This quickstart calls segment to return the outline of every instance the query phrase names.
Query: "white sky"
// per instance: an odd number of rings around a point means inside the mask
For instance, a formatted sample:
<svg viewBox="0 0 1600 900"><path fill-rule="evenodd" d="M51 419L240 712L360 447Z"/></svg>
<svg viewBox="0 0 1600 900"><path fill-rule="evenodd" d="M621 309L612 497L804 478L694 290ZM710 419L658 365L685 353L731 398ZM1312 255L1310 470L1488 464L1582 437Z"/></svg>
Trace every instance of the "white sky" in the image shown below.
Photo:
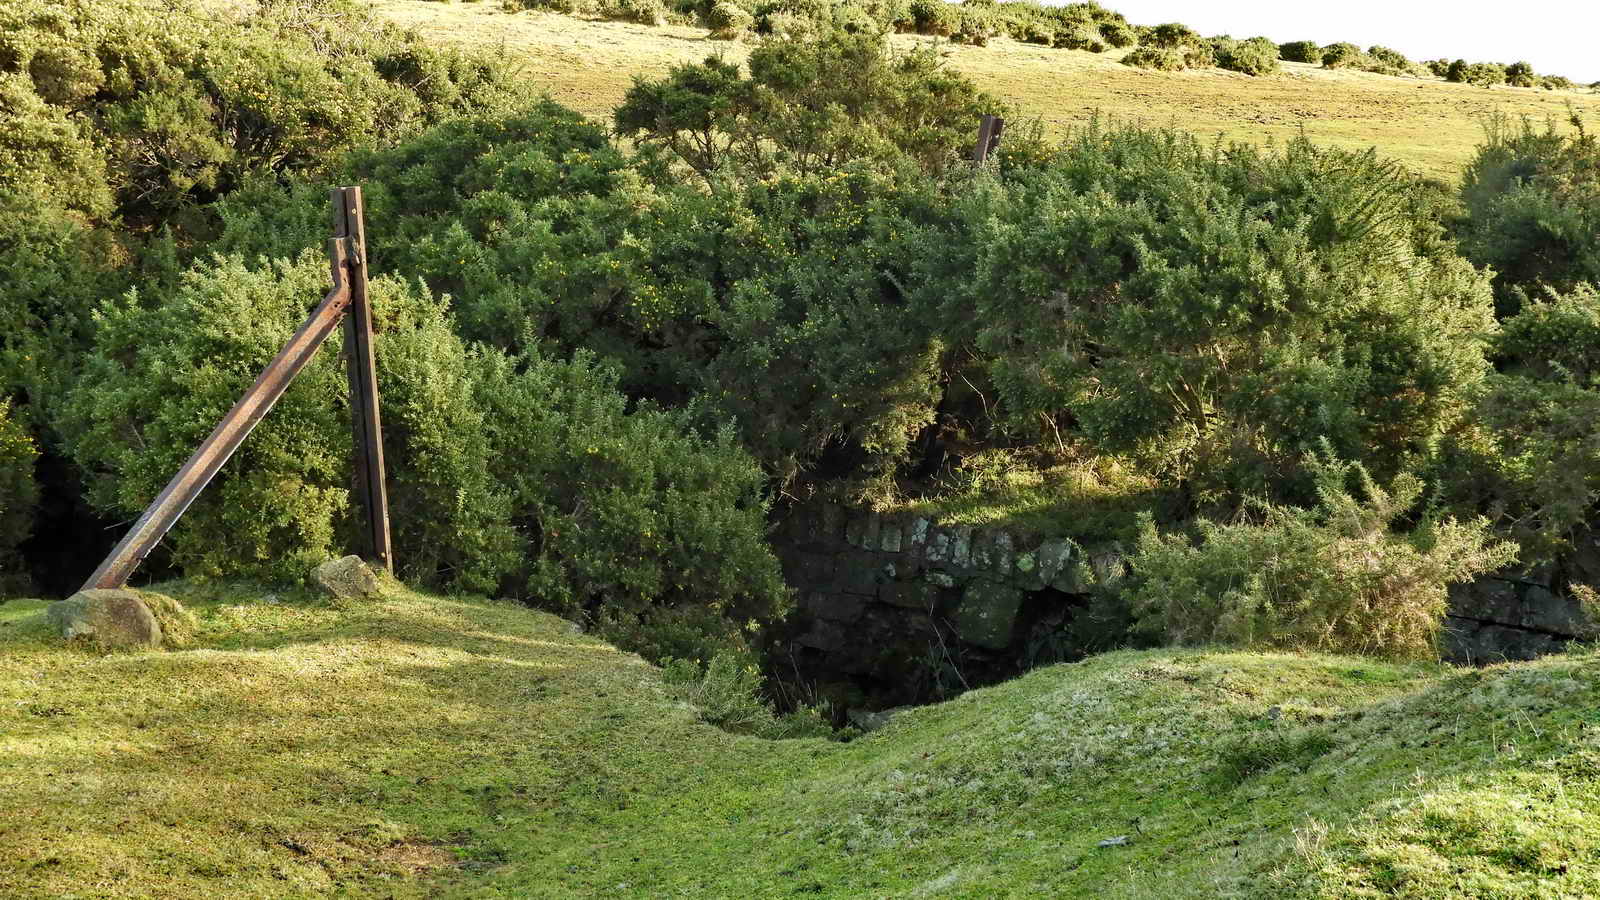
<svg viewBox="0 0 1600 900"><path fill-rule="evenodd" d="M1325 45L1344 40L1365 47L1382 43L1418 61L1439 58L1508 63L1526 59L1538 73L1563 75L1584 84L1600 80L1600 0L1501 0L1492 3L1481 0L1387 0L1282 0L1273 3L1256 0L1101 0L1102 5L1125 15L1132 24L1185 23L1205 35L1228 34L1238 38L1264 35L1278 41L1313 40Z"/></svg>

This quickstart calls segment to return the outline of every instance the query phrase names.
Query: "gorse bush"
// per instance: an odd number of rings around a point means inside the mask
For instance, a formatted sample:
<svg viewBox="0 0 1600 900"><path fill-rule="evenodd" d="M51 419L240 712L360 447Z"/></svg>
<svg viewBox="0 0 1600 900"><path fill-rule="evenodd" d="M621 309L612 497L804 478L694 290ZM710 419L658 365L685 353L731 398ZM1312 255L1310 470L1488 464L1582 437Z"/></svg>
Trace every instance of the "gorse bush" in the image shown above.
<svg viewBox="0 0 1600 900"><path fill-rule="evenodd" d="M1488 379L1468 428L1456 437L1439 463L1449 474L1441 478L1458 508L1490 516L1499 529L1515 538L1524 548L1524 563L1557 560L1592 522L1600 496L1600 431L1593 426L1600 413L1600 291L1582 284L1566 295L1547 290L1545 295L1526 301L1516 315L1505 321L1495 343L1495 355L1502 371Z"/></svg>
<svg viewBox="0 0 1600 900"><path fill-rule="evenodd" d="M693 660L676 659L666 662L662 681L681 698L696 707L702 720L735 734L747 734L769 739L820 737L832 735L832 728L817 710L805 707L779 716L762 693L763 677L753 660L733 652L715 654L703 667Z"/></svg>
<svg viewBox="0 0 1600 900"><path fill-rule="evenodd" d="M96 347L71 398L66 428L73 457L91 476L91 500L110 515L130 516L144 508L303 320L306 308L328 289L326 263L309 252L294 266L284 262L252 272L236 258L203 265L187 273L177 292L156 306L134 292L101 310ZM208 490L188 511L170 538L175 562L194 574L247 574L295 581L345 543L339 531L347 522L350 445L344 378L334 343L305 369ZM492 516L480 457L451 471L428 453L470 454L480 422L459 415L460 401L430 410L440 425L431 434L414 423L410 391L448 384L451 374L440 353L427 353L424 365L393 364L418 350L415 344L442 344L462 354L435 301L398 281L377 278L370 289L378 318L398 326L386 329L380 352L380 377L384 380L392 498L403 553L432 553L453 543L448 534L462 529L461 516ZM486 590L494 585L484 572L465 571L462 583ZM408 540L407 527L427 529L424 540ZM441 489L434 479L453 474L458 480ZM424 472L410 464L427 460ZM412 572L431 580L434 572Z"/></svg>
<svg viewBox="0 0 1600 900"><path fill-rule="evenodd" d="M1200 35L1191 28L1180 23L1165 23L1153 27L1144 43L1149 46L1161 49L1179 49L1186 46L1198 45L1201 41Z"/></svg>
<svg viewBox="0 0 1600 900"><path fill-rule="evenodd" d="M20 172L69 207L99 219L114 213L141 219L168 217L188 203L211 199L230 189L244 173L260 166L285 172L329 162L344 150L380 136L389 141L452 112L498 104L514 96L507 78L491 65L432 50L352 6L331 0L301 3L262 3L225 18L182 3L157 5L133 0L19 0L0 11L0 99L8 125L0 131L0 157L16 163L0 167L0 189Z"/></svg>
<svg viewBox="0 0 1600 900"><path fill-rule="evenodd" d="M1382 74L1399 75L1421 74L1423 69L1401 53L1390 48L1375 44L1367 49L1365 70Z"/></svg>
<svg viewBox="0 0 1600 900"><path fill-rule="evenodd" d="M1137 67L1173 71L1218 65L1218 49L1231 52L1239 43L1225 37L1209 42L1192 29L1179 23L1168 23L1149 28L1143 34L1139 47L1123 57L1123 64ZM1242 71L1257 65L1256 48L1253 44L1240 50L1242 55L1235 61ZM1276 52L1274 48L1270 67L1276 69Z"/></svg>
<svg viewBox="0 0 1600 900"><path fill-rule="evenodd" d="M582 359L569 364L468 349L453 332L444 304L414 284L383 276L372 281L394 537L402 575L417 582L474 591L513 590L567 612L617 620L651 615L654 607L690 603L738 622L772 615L784 598L775 563L762 538L765 522L761 471L725 434L707 440L667 413L628 409L610 374ZM97 350L72 401L70 444L76 460L93 475L92 498L107 513L126 515L142 509L298 324L309 300L326 290L326 262L309 252L297 263L249 269L234 257L187 272L177 294L151 309L135 293L103 310ZM187 572L296 579L350 541L349 428L336 346L314 359L171 535L175 561Z"/></svg>
<svg viewBox="0 0 1600 900"><path fill-rule="evenodd" d="M1217 67L1250 75L1266 75L1280 70L1278 48L1269 38L1257 37L1242 41L1223 37L1212 39L1211 44Z"/></svg>
<svg viewBox="0 0 1600 900"><path fill-rule="evenodd" d="M1148 522L1131 562L1139 584L1127 596L1140 630L1153 631L1178 644L1216 643L1414 658L1432 656L1446 606L1448 587L1513 561L1516 546L1491 539L1484 520L1464 522L1426 517L1410 531L1396 531L1394 523L1412 511L1424 489L1417 477L1404 474L1384 489L1357 466L1313 459L1310 466L1317 476L1319 503L1314 510L1261 504L1256 511L1259 521L1220 525L1201 519L1196 525L1198 543L1181 534L1161 534ZM1350 492L1353 478L1360 494Z"/></svg>
<svg viewBox="0 0 1600 900"><path fill-rule="evenodd" d="M726 163L749 173L766 174L780 167L803 175L834 170L856 159L887 160L906 157L933 173L953 162L955 148L970 140L975 121L984 113L998 111L998 104L977 91L969 81L944 69L933 52L922 50L893 55L880 35L833 33L816 39L767 41L750 53L747 78L734 65L713 57L700 64L675 67L667 77L657 80L637 79L613 116L618 133L669 150L705 177Z"/></svg>
<svg viewBox="0 0 1600 900"><path fill-rule="evenodd" d="M1294 41L1279 45L1279 58L1286 61L1321 64L1323 57L1323 48L1315 41Z"/></svg>
<svg viewBox="0 0 1600 900"><path fill-rule="evenodd" d="M1347 42L1340 42L1324 47L1321 62L1324 68L1358 67L1364 63L1366 58L1359 47Z"/></svg>
<svg viewBox="0 0 1600 900"><path fill-rule="evenodd" d="M1099 454L1132 454L1206 498L1258 493L1305 498L1299 460L1323 440L1386 478L1427 453L1463 415L1485 371L1484 336L1493 326L1487 279L1455 255L1405 175L1371 155L1322 150L1300 140L1273 154L1245 147L1211 149L1172 133L1093 127L1075 136L1047 166L1015 174L1004 184L980 180L956 199L957 232L921 240L931 316L946 324L948 344L976 358L991 386L983 417L1014 440L1054 442L1071 435Z"/></svg>
<svg viewBox="0 0 1600 900"><path fill-rule="evenodd" d="M25 569L15 555L16 548L31 534L33 508L38 499L38 490L34 478L34 465L38 455L30 434L13 416L10 401L0 399L0 589L14 591L26 582Z"/></svg>
<svg viewBox="0 0 1600 900"><path fill-rule="evenodd" d="M491 454L487 469L510 498L512 519L526 543L518 574L526 573L520 593L571 613L588 613L624 634L641 617L663 616L662 609L694 608L735 624L770 619L782 611L786 594L765 538L764 475L727 428L703 438L680 415L646 407L629 410L612 374L583 354L568 363L484 354L475 387Z"/></svg>
<svg viewBox="0 0 1600 900"><path fill-rule="evenodd" d="M55 478L67 471L59 425L65 391L75 382L96 328L90 314L101 302L138 284L148 298L165 296L216 225L206 205L252 178L276 179L329 167L354 147L389 144L454 115L512 104L525 94L496 61L437 51L342 0L213 4L135 0L19 0L0 7L0 396L11 396ZM75 495L77 484L54 485Z"/></svg>
<svg viewBox="0 0 1600 900"><path fill-rule="evenodd" d="M1123 57L1122 63L1130 66L1153 69L1160 71L1181 71L1188 68L1188 61L1183 51L1177 50L1140 46Z"/></svg>
<svg viewBox="0 0 1600 900"><path fill-rule="evenodd" d="M1515 87L1539 87L1539 80L1531 64L1524 61L1519 61L1506 66L1505 72L1506 76L1506 83Z"/></svg>
<svg viewBox="0 0 1600 900"><path fill-rule="evenodd" d="M1576 119L1572 129L1564 132L1551 122L1542 129L1525 120L1516 123L1503 118L1488 120L1486 139L1464 173L1460 195L1469 216L1461 234L1462 250L1471 261L1495 269L1501 308L1514 313L1517 289L1536 293L1544 284L1565 292L1581 282L1600 283L1600 142Z"/></svg>

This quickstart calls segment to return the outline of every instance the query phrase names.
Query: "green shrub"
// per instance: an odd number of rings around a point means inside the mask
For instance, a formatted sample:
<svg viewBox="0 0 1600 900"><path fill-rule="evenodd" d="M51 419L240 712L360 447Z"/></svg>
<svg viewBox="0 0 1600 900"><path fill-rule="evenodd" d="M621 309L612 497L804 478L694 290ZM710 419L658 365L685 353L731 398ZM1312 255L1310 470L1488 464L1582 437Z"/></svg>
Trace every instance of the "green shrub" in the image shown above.
<svg viewBox="0 0 1600 900"><path fill-rule="evenodd" d="M26 581L24 565L15 555L16 547L31 535L34 509L38 499L38 490L34 478L34 466L38 453L31 436L26 428L13 417L10 400L0 399L0 595L21 590Z"/></svg>
<svg viewBox="0 0 1600 900"><path fill-rule="evenodd" d="M1173 50L1188 46L1198 45L1201 41L1199 34L1189 27L1180 23L1165 23L1153 27L1150 31L1148 38L1141 40L1141 43L1155 48Z"/></svg>
<svg viewBox="0 0 1600 900"><path fill-rule="evenodd" d="M1279 45L1279 59L1292 62L1321 64L1323 57L1323 48L1315 41L1294 41Z"/></svg>
<svg viewBox="0 0 1600 900"><path fill-rule="evenodd" d="M1393 524L1411 511L1422 494L1422 480L1405 474L1383 489L1355 465L1316 463L1320 504L1315 510L1263 505L1258 510L1260 521L1219 525L1202 519L1196 523L1198 543L1178 534L1162 535L1148 522L1131 562L1138 582L1128 597L1142 630L1157 632L1178 645L1217 643L1410 658L1431 658L1446 609L1448 587L1514 561L1516 545L1491 541L1485 520L1466 522L1426 517L1412 531L1396 532ZM1356 476L1362 500L1350 494L1351 475Z"/></svg>
<svg viewBox="0 0 1600 900"><path fill-rule="evenodd" d="M1466 78L1466 82L1477 85L1487 87L1505 83L1507 79L1507 71L1505 66L1495 63L1476 63L1469 66Z"/></svg>
<svg viewBox="0 0 1600 900"><path fill-rule="evenodd" d="M1600 415L1600 390L1570 381L1550 381L1519 374L1496 375L1488 380L1472 416L1471 426L1455 436L1438 463L1438 477L1455 508L1490 516L1498 530L1516 539L1524 548L1523 563L1530 564L1556 560L1572 551L1574 539L1592 523L1600 491L1600 441L1593 424Z"/></svg>
<svg viewBox="0 0 1600 900"><path fill-rule="evenodd" d="M750 53L747 78L741 78L738 66L712 57L698 65L677 66L662 80L637 80L613 115L618 133L671 151L705 177L726 163L750 173L768 174L780 166L802 174L836 170L856 159L907 160L930 172L940 171L966 153L978 117L999 108L967 79L944 68L938 55L924 48L897 55L888 50L883 35L830 32L811 39L767 41ZM956 7L933 0L942 10Z"/></svg>
<svg viewBox="0 0 1600 900"><path fill-rule="evenodd" d="M1188 67L1188 61L1183 51L1145 46L1140 46L1123 57L1122 62L1126 65L1163 71L1182 71Z"/></svg>
<svg viewBox="0 0 1600 900"><path fill-rule="evenodd" d="M515 358L485 353L479 360L473 393L484 414L481 428L490 449L487 470L510 498L513 520L525 541L521 592L544 606L595 618L614 633L626 634L653 621L671 622L670 609L708 611L731 624L769 620L782 612L786 597L775 559L765 542L764 474L727 428L704 438L688 427L683 416L643 406L629 412L627 400L616 390L616 375L584 353L566 364L531 356Z"/></svg>
<svg viewBox="0 0 1600 900"><path fill-rule="evenodd" d="M1057 28L1055 23L1042 20L1034 20L1026 23L1023 27L1020 39L1025 42L1047 46L1053 46L1056 40Z"/></svg>
<svg viewBox="0 0 1600 900"><path fill-rule="evenodd" d="M662 0L613 0L607 11L608 18L652 26L666 25L668 18L668 8Z"/></svg>
<svg viewBox="0 0 1600 900"><path fill-rule="evenodd" d="M728 432L702 438L677 415L627 405L612 374L583 355L569 363L467 348L452 332L445 307L422 288L385 275L372 280L394 540L401 574L411 581L480 592L513 591L552 608L621 626L647 624L674 609L695 610L736 637L743 623L777 614L785 597L775 561L765 544L764 475ZM326 263L309 251L300 261L249 269L235 257L187 272L177 292L152 309L135 293L102 309L95 352L72 399L71 451L92 478L92 500L110 514L135 514L155 494L301 320L308 301L326 290ZM343 370L334 345L313 360L171 534L174 560L188 575L248 575L293 581L345 546L353 531L347 492L350 450Z"/></svg>
<svg viewBox="0 0 1600 900"><path fill-rule="evenodd" d="M0 104L9 119L0 141L0 173L17 172L72 208L99 220L114 211L139 220L165 220L190 203L212 199L231 188L245 172L264 167L280 172L326 164L352 145L392 140L450 113L497 104L515 95L509 78L494 65L429 49L357 7L330 0L300 4L270 4L226 13L180 1L158 5L133 0L18 0L0 9Z"/></svg>
<svg viewBox="0 0 1600 900"><path fill-rule="evenodd" d="M1382 74L1399 75L1415 74L1420 71L1420 67L1398 51L1379 45L1374 45L1367 50L1364 69Z"/></svg>
<svg viewBox="0 0 1600 900"><path fill-rule="evenodd" d="M1101 53L1107 49L1108 45L1102 37L1097 22L1082 20L1069 20L1061 23L1054 35L1052 45L1059 48Z"/></svg>
<svg viewBox="0 0 1600 900"><path fill-rule="evenodd" d="M1549 75L1538 78L1538 85L1546 90L1575 90L1576 84L1571 80L1563 76Z"/></svg>
<svg viewBox="0 0 1600 900"><path fill-rule="evenodd" d="M1593 284L1579 283L1565 294L1546 287L1544 296L1525 301L1516 315L1504 321L1495 342L1495 351L1503 369L1554 381L1569 381L1584 386L1600 387L1600 289Z"/></svg>
<svg viewBox="0 0 1600 900"><path fill-rule="evenodd" d="M925 35L950 36L960 27L961 23L958 7L943 0L911 0L910 11L916 33Z"/></svg>
<svg viewBox="0 0 1600 900"><path fill-rule="evenodd" d="M129 236L117 241L110 232L87 225L80 215L38 194L0 188L0 397L11 395L26 397L34 427L48 428L58 398L74 379L79 363L77 358L91 330L90 312L106 297L125 290L127 275L119 270L137 241Z"/></svg>
<svg viewBox="0 0 1600 900"><path fill-rule="evenodd" d="M1372 155L1319 149L1301 140L1272 155L1241 146L1208 150L1190 138L1160 130L1092 128L1075 136L1045 168L1010 173L1004 185L981 181L957 197L955 233L923 236L918 285L927 284L928 319L946 323L940 339L970 357L987 379L975 382L986 401L973 417L1012 441L1079 445L1098 455L1131 454L1169 479L1182 480L1198 500L1262 493L1304 498L1301 456L1327 438L1339 453L1389 478L1460 422L1486 369L1484 336L1494 327L1487 277L1456 256L1413 179Z"/></svg>
<svg viewBox="0 0 1600 900"><path fill-rule="evenodd" d="M1465 83L1470 80L1471 66L1463 59L1458 59L1448 64L1444 76L1447 81L1454 83Z"/></svg>
<svg viewBox="0 0 1600 900"><path fill-rule="evenodd" d="M141 512L303 320L308 304L328 290L326 261L309 251L298 261L251 271L235 258L202 265L188 272L176 292L150 307L136 291L101 308L94 351L69 401L68 444L74 458L90 476L90 500L108 514L126 517ZM392 278L371 281L376 320L385 333L377 344L397 554L406 574L427 583L490 591L508 564L511 534L486 472L480 419L468 405L461 377L465 354L442 309L429 295ZM200 576L243 575L295 581L345 545L340 533L349 527L350 432L345 407L346 386L336 343L318 354L170 535L174 561L187 573Z"/></svg>
<svg viewBox="0 0 1600 900"><path fill-rule="evenodd" d="M1461 235L1463 253L1474 263L1494 268L1501 311L1512 314L1517 306L1516 289L1537 293L1546 285L1567 292L1582 282L1600 283L1600 141L1583 129L1580 119L1573 130L1563 133L1552 123L1539 130L1528 121L1488 120L1487 137L1466 169L1460 195L1468 216Z"/></svg>
<svg viewBox="0 0 1600 900"><path fill-rule="evenodd" d="M1511 63L1505 67L1505 80L1507 84L1516 87L1539 87L1539 79L1530 63L1523 61Z"/></svg>
<svg viewBox="0 0 1600 900"><path fill-rule="evenodd" d="M735 40L745 33L754 23L754 18L751 13L729 0L718 0L711 7L705 17L705 24L711 31L710 38L716 40Z"/></svg>
<svg viewBox="0 0 1600 900"><path fill-rule="evenodd" d="M1100 23L1100 31L1105 41L1112 47L1122 49L1135 46L1138 40L1136 31L1126 21L1113 21Z"/></svg>
<svg viewBox="0 0 1600 900"><path fill-rule="evenodd" d="M1570 551L1577 536L1593 518L1600 495L1600 432L1593 426L1600 414L1600 291L1588 284L1565 294L1549 291L1541 298L1525 302L1518 314L1506 320L1496 339L1496 358L1503 373L1490 377L1477 403L1470 427L1459 433L1439 465L1441 479L1459 508L1490 515L1497 526L1524 546L1524 563L1554 559Z"/></svg>
<svg viewBox="0 0 1600 900"><path fill-rule="evenodd" d="M1321 61L1324 68L1360 67L1366 61L1366 57L1358 46L1345 42L1339 42L1324 48Z"/></svg>
<svg viewBox="0 0 1600 900"><path fill-rule="evenodd" d="M970 44L974 46L986 46L991 38L1000 32L1000 24L998 18L991 7L978 6L974 8L969 2L959 7L960 19L960 27L952 36L953 40Z"/></svg>
<svg viewBox="0 0 1600 900"><path fill-rule="evenodd" d="M663 680L680 698L694 706L704 721L735 734L747 734L769 739L827 737L833 733L829 723L814 709L802 709L779 717L762 694L762 675L752 659L724 651L716 655L703 667L693 660L677 659L666 662Z"/></svg>
<svg viewBox="0 0 1600 900"><path fill-rule="evenodd" d="M1451 70L1452 64L1449 60L1443 59L1430 60L1424 64L1427 70L1436 77L1443 78L1448 78Z"/></svg>
<svg viewBox="0 0 1600 900"><path fill-rule="evenodd" d="M1210 42L1216 59L1216 66L1254 76L1270 74L1279 70L1278 48L1271 40L1264 37L1256 37L1241 42L1228 38L1218 38Z"/></svg>

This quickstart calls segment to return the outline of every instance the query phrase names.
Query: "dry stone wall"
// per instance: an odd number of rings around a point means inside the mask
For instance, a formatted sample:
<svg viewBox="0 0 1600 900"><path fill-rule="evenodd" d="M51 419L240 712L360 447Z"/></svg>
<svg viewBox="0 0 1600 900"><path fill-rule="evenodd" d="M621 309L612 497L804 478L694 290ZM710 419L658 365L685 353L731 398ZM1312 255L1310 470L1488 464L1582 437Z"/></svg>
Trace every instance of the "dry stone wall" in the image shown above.
<svg viewBox="0 0 1600 900"><path fill-rule="evenodd" d="M1445 653L1454 661L1478 664L1529 659L1559 650L1574 639L1592 639L1600 633L1568 588L1572 584L1600 585L1600 541L1592 532L1577 536L1574 552L1558 563L1527 571L1489 576L1453 589L1446 624Z"/></svg>
<svg viewBox="0 0 1600 900"><path fill-rule="evenodd" d="M788 582L798 593L797 609L786 636L787 654L808 682L837 685L848 681L879 704L918 702L937 697L953 683L974 684L1012 675L1037 651L1038 634L1060 625L1083 600L1087 575L1097 558L1103 567L1117 564L1109 553L1087 555L1071 539L1030 540L1006 530L940 526L926 517L877 515L823 504L789 510L773 539Z"/></svg>
<svg viewBox="0 0 1600 900"><path fill-rule="evenodd" d="M933 700L958 690L1011 676L1033 664L1054 661L1049 642L1087 601L1089 582L1111 580L1124 564L1115 547L1084 548L1070 538L1036 539L1002 529L943 526L925 517L880 515L831 504L814 504L784 510L773 541L789 585L797 591L797 608L779 636L777 667L851 705L889 706ZM1575 569L1570 564L1537 572L1486 578L1453 590L1444 648L1449 659L1470 663L1529 658L1556 650L1590 632L1578 603L1563 590L1571 578L1600 584L1599 544Z"/></svg>

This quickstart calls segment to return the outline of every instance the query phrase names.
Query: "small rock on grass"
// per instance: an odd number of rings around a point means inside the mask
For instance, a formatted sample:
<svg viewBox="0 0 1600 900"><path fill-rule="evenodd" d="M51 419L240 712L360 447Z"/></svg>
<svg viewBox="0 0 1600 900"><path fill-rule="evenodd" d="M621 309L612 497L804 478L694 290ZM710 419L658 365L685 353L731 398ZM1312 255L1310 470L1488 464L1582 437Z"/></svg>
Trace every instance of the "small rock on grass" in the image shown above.
<svg viewBox="0 0 1600 900"><path fill-rule="evenodd" d="M154 649L161 646L164 637L158 620L139 592L128 589L86 589L51 605L47 612L48 620L68 640L88 642L105 649Z"/></svg>
<svg viewBox="0 0 1600 900"><path fill-rule="evenodd" d="M371 596L377 592L379 585L376 574L360 557L352 555L339 559L331 560L316 567L312 573L312 581L330 596L341 599L357 599Z"/></svg>

